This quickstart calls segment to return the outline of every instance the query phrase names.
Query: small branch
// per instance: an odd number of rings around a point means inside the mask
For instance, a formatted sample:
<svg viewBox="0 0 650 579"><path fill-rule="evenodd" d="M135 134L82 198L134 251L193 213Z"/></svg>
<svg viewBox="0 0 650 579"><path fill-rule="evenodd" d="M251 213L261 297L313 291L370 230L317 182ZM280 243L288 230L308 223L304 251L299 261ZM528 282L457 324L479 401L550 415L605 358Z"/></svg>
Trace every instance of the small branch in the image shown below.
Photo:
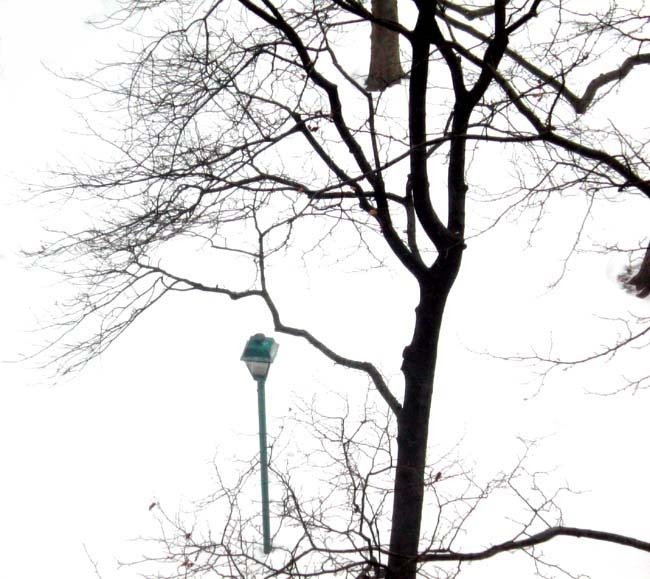
<svg viewBox="0 0 650 579"><path fill-rule="evenodd" d="M103 579L101 574L99 570L99 566L97 561L92 557L85 543L84 542L83 547L84 551L89 561L93 567L94 571L95 574L98 579Z"/></svg>
<svg viewBox="0 0 650 579"><path fill-rule="evenodd" d="M443 9L443 10L448 9L458 13L468 20L481 19L488 15L493 14L496 6L492 5L480 8L467 8L463 6L459 6L448 0L440 0L439 2Z"/></svg>
<svg viewBox="0 0 650 579"><path fill-rule="evenodd" d="M509 357L501 358L506 360L529 361L535 361L548 364L554 367L564 366L569 367L587 363L604 357L609 358L614 356L623 348L638 340L644 336L650 333L650 325L642 330L634 334L630 334L627 338L615 344L593 354L574 359L564 360L556 358L544 357L538 355Z"/></svg>
<svg viewBox="0 0 650 579"><path fill-rule="evenodd" d="M471 90L469 92L466 106L469 108L476 106L487 90L493 79L494 75L503 56L507 46L509 38L509 31L506 27L506 0L496 0L494 6L495 14L494 23L495 31L493 37L488 43L481 62L481 69L479 76Z"/></svg>
<svg viewBox="0 0 650 579"><path fill-rule="evenodd" d="M411 178L409 174L406 187L406 200L404 204L406 210L407 226L406 232L407 234L407 242L412 253L419 258L420 254L417 242L417 226L416 217L413 205L413 196Z"/></svg>
<svg viewBox="0 0 650 579"><path fill-rule="evenodd" d="M285 325L281 320L277 308L267 292L263 290L262 296L272 316L274 324L274 329L278 332L293 336L302 338L328 358L337 364L353 369L359 370L365 372L371 379L379 393L397 417L401 413L402 407L400 403L390 390L379 370L371 363L356 360L339 355L306 330Z"/></svg>
<svg viewBox="0 0 650 579"><path fill-rule="evenodd" d="M375 15L370 11L366 9L360 1L354 0L332 0L334 4L371 23L380 25L387 29L398 33L408 38L412 35L410 30L398 22L394 20L382 18Z"/></svg>
<svg viewBox="0 0 650 579"><path fill-rule="evenodd" d="M177 283L185 284L186 288L181 288L173 287L174 291L180 291L197 290L207 292L216 293L228 296L231 300L237 300L249 297L262 297L263 293L259 290L252 290L236 291L221 287L217 285L213 286L209 286L201 283L193 281L187 278L175 275L164 269L157 266L153 266L136 260L136 265L144 270L154 273L158 273L164 278L168 278Z"/></svg>
<svg viewBox="0 0 650 579"><path fill-rule="evenodd" d="M598 90L610 83L624 79L633 69L638 64L650 64L650 53L644 53L628 57L618 68L602 74L591 80L582 97L576 100L570 102L577 113L582 114L586 112L596 96Z"/></svg>

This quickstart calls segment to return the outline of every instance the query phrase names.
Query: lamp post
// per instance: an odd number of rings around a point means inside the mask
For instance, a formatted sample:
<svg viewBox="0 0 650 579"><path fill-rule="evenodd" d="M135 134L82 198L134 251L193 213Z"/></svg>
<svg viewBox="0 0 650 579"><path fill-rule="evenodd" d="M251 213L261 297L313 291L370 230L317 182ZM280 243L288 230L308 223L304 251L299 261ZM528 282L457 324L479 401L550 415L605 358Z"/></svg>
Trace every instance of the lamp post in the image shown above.
<svg viewBox="0 0 650 579"><path fill-rule="evenodd" d="M251 374L257 383L259 428L261 480L262 514L264 549L265 554L270 553L271 549L268 484L268 466L266 432L265 387L265 382L271 364L276 356L278 345L272 338L268 338L261 334L255 334L248 340L241 358L245 363Z"/></svg>

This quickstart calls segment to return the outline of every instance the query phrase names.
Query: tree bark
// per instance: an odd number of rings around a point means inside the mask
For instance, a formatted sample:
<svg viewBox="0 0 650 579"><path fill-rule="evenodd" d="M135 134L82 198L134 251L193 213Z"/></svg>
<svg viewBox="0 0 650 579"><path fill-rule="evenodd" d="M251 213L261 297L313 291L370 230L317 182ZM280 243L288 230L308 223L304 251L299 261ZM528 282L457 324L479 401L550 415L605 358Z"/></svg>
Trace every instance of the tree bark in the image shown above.
<svg viewBox="0 0 650 579"><path fill-rule="evenodd" d="M380 91L392 85L399 83L404 74L400 61L399 46L399 33L373 22L371 32L371 48L369 72L366 82L367 89L371 91ZM372 0L372 14L377 18L398 22L398 15L397 0Z"/></svg>
<svg viewBox="0 0 650 579"><path fill-rule="evenodd" d="M447 297L459 270L463 249L458 246L439 256L431 271L431 276L420 284L420 297L416 312L416 318L413 336L410 344L404 349L402 369L405 380L405 392L403 408L398 418L397 454L390 547L388 563L387 579L416 579L423 501L425 489L425 469L430 413L439 337Z"/></svg>

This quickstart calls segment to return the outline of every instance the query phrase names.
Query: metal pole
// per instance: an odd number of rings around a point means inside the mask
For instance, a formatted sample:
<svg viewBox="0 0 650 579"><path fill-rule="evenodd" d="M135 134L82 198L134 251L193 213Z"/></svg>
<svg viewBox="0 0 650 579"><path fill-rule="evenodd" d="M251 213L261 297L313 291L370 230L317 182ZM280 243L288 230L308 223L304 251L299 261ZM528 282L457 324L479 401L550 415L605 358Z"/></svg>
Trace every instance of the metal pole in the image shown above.
<svg viewBox="0 0 650 579"><path fill-rule="evenodd" d="M268 463L267 452L266 429L265 390L265 378L257 378L259 429L260 451L261 483L262 506L264 551L265 555L271 552L271 548L269 504L268 479Z"/></svg>

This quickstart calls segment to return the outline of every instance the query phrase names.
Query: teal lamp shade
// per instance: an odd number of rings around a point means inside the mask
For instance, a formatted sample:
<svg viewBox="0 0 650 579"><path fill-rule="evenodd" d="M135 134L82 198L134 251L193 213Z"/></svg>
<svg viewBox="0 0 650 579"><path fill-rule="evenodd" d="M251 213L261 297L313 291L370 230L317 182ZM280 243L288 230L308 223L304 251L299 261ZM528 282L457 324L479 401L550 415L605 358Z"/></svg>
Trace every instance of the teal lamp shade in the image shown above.
<svg viewBox="0 0 650 579"><path fill-rule="evenodd" d="M245 363L254 379L266 379L270 366L276 355L278 348L278 344L271 338L266 337L262 334L255 334L248 340L241 358Z"/></svg>

